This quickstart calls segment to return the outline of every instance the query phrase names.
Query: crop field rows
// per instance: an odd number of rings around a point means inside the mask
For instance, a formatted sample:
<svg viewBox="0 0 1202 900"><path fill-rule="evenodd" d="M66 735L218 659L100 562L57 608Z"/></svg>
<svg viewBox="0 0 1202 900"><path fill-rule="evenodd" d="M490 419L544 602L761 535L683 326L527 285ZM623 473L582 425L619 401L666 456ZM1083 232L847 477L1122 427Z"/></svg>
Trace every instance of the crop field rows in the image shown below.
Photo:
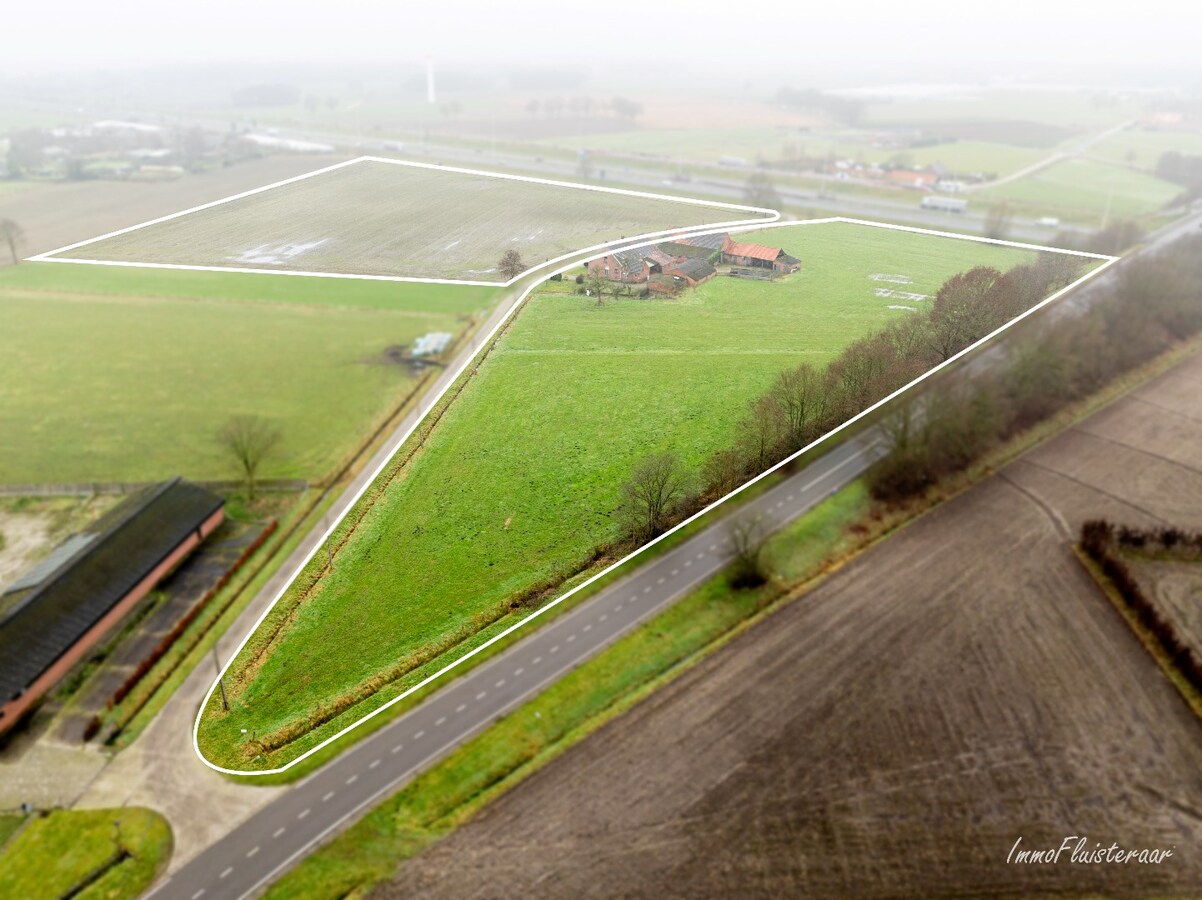
<svg viewBox="0 0 1202 900"><path fill-rule="evenodd" d="M312 273L392 279L423 279L502 284L512 279L497 270L504 252L516 249L526 269L584 248L671 229L776 218L773 212L729 205L586 187L371 158L362 158L297 179L43 255L49 260Z"/></svg>

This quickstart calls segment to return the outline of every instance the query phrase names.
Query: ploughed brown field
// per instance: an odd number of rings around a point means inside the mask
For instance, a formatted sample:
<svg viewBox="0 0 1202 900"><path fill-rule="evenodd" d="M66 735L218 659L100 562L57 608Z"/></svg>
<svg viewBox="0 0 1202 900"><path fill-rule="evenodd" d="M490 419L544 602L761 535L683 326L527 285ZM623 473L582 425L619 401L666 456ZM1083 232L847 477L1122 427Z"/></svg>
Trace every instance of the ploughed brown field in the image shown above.
<svg viewBox="0 0 1202 900"><path fill-rule="evenodd" d="M1198 896L1202 887L1202 726L1071 553L1072 532L1085 518L1202 528L1202 353L1005 468L1002 472L873 548L806 596L738 638L660 692L583 741L484 810L476 819L403 867L381 897L950 896L1112 895ZM1161 865L1007 864L1007 855L1020 835L1027 850L1058 846L1068 834L1107 846L1176 848Z"/></svg>
<svg viewBox="0 0 1202 900"><path fill-rule="evenodd" d="M0 197L0 218L9 218L21 225L26 237L18 252L26 256L38 254L243 192L331 165L348 157L344 155L277 154L169 181L155 182L94 180L48 184ZM8 255L0 253L0 266L9 263Z"/></svg>

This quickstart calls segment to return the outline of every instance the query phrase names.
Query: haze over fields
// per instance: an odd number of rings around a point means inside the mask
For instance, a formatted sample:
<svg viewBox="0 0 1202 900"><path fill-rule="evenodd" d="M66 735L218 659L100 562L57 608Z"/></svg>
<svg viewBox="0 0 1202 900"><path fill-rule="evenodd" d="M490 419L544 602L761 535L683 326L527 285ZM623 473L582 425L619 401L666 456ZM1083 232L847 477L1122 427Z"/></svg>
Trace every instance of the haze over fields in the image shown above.
<svg viewBox="0 0 1202 900"><path fill-rule="evenodd" d="M732 3L218 0L202 5L66 0L7 7L0 21L0 897L189 900L511 897L1202 897L1202 6L1175 1ZM1169 855L1150 864L1014 863L1016 848L1055 848L1068 838Z"/></svg>

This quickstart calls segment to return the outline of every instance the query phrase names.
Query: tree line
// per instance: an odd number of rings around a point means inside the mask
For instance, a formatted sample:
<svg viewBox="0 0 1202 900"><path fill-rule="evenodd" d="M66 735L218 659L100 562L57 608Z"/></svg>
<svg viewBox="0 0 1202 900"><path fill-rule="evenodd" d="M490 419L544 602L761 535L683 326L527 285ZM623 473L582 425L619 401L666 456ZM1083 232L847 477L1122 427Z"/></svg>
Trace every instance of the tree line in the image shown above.
<svg viewBox="0 0 1202 900"><path fill-rule="evenodd" d="M1023 329L1021 343L1015 343L997 366L928 391L920 406L907 404L885 424L894 443L889 454L868 472L869 487L877 499L896 502L918 494L972 464L991 449L1104 387L1111 381L1202 330L1202 236L1192 236L1155 255L1133 260L1124 265L1114 284L1082 314L1069 319L1042 319L1035 329Z"/></svg>
<svg viewBox="0 0 1202 900"><path fill-rule="evenodd" d="M899 319L877 332L854 341L823 369L806 362L780 372L763 393L748 402L731 445L716 451L705 460L697 477L686 472L680 458L670 452L649 457L638 463L623 491L622 516L623 538L639 546L797 451L1009 321L1074 278L1080 261L1071 257L1047 254L1030 264L1017 266L1006 273L983 265L946 279L929 307Z"/></svg>
<svg viewBox="0 0 1202 900"><path fill-rule="evenodd" d="M1079 545L1083 553L1094 563L1116 591L1123 603L1158 644L1170 661L1196 691L1202 691L1202 662L1186 640L1182 639L1173 623L1147 594L1119 550L1122 546L1146 548L1151 543L1177 548L1183 545L1202 549L1202 534L1185 532L1178 529L1141 530L1125 526L1116 526L1107 520L1096 519L1084 522L1081 528Z"/></svg>

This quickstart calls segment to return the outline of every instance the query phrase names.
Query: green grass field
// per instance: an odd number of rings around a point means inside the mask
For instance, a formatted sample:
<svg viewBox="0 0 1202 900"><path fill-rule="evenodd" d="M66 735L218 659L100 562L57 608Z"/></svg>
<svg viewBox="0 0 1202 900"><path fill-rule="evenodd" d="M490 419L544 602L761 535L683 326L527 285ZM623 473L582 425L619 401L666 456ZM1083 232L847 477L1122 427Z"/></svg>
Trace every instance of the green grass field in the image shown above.
<svg viewBox="0 0 1202 900"><path fill-rule="evenodd" d="M982 263L1006 269L1033 257L1029 252L842 223L768 230L745 238L781 245L803 261L802 273L771 285L718 278L674 300L609 300L600 308L587 298L549 291L535 294L411 462L374 505L365 499L358 528L336 554L333 572L323 573L324 555L298 581L318 580L302 605L295 585L241 654L227 680L233 710L225 716L211 706L199 736L208 758L237 769L251 765L250 740L296 732L298 717L334 708L362 686L388 682L398 671L448 651L510 613L510 598L538 581L570 570L598 544L615 538L620 486L640 459L658 450L673 449L694 472L708 454L733 442L744 407L784 368L805 359L822 366L846 345L905 312L897 300L875 296L881 286L932 294L947 276ZM347 724L372 707L373 697L316 730ZM254 766L278 765L298 750L288 743ZM906 275L914 282L903 286L871 280L873 274ZM268 645L272 628L287 620L278 638Z"/></svg>
<svg viewBox="0 0 1202 900"><path fill-rule="evenodd" d="M1167 130L1160 131L1136 128L1119 132L1096 145L1091 151L1093 155L1120 163L1131 164L1150 171L1154 170L1162 154L1173 151L1191 155L1202 155L1202 132Z"/></svg>
<svg viewBox="0 0 1202 900"><path fill-rule="evenodd" d="M415 383L407 369L381 361L384 349L433 330L461 331L468 318L496 300L490 288L120 268L42 263L0 269L0 444L0 483L152 480L176 474L207 480L237 477L215 443L214 434L232 414L258 414L270 420L284 435L280 455L268 464L264 477L320 478L337 464Z"/></svg>
<svg viewBox="0 0 1202 900"><path fill-rule="evenodd" d="M409 167L374 161L362 161L330 172L81 247L63 254L71 258L370 275L440 278L492 282L506 281L495 269L504 251L516 248L528 268L586 246L671 228L758 218L756 214L713 206Z"/></svg>
<svg viewBox="0 0 1202 900"><path fill-rule="evenodd" d="M1082 159L1070 159L1041 170L1021 179L983 191L982 199L1010 201L1021 212L1031 215L1049 215L1097 227L1107 212L1111 221L1117 218L1136 218L1153 213L1182 192L1180 187L1147 174L1116 165Z"/></svg>
<svg viewBox="0 0 1202 900"><path fill-rule="evenodd" d="M132 900L147 888L172 852L171 828L162 816L147 809L132 807L119 809L87 810L59 810L35 819L0 852L0 896L33 900L56 900L83 888L76 896L84 900Z"/></svg>

